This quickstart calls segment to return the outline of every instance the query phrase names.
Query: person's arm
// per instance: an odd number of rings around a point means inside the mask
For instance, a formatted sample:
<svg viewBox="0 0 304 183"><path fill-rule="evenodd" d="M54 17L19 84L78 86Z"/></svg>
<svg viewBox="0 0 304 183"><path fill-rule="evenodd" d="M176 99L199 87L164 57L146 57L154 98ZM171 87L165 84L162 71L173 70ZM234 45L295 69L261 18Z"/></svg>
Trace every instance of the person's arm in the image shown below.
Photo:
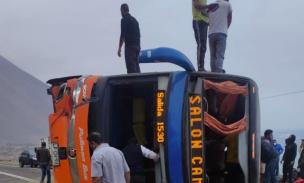
<svg viewBox="0 0 304 183"><path fill-rule="evenodd" d="M130 172L126 172L124 175L125 177L126 183L130 183L130 177L131 179Z"/></svg>
<svg viewBox="0 0 304 183"><path fill-rule="evenodd" d="M92 183L101 183L102 181L103 172L102 163L103 160L99 158L100 159L95 158L94 153L91 159L91 171Z"/></svg>
<svg viewBox="0 0 304 183"><path fill-rule="evenodd" d="M123 162L124 174L126 182L126 183L130 183L130 170L128 165L122 152L120 150L121 155L123 159Z"/></svg>
<svg viewBox="0 0 304 183"><path fill-rule="evenodd" d="M206 5L199 2L199 0L193 0L193 2L195 9L202 10L210 8L210 5Z"/></svg>
<svg viewBox="0 0 304 183"><path fill-rule="evenodd" d="M122 18L121 23L121 33L119 43L118 56L121 57L121 49L123 45L125 40L126 32L127 27L125 22Z"/></svg>
<svg viewBox="0 0 304 183"><path fill-rule="evenodd" d="M280 149L279 150L281 155L284 151L283 147L279 144L279 147Z"/></svg>
<svg viewBox="0 0 304 183"><path fill-rule="evenodd" d="M297 154L297 147L295 143L292 148L292 160L293 160L290 164L290 165L294 164L295 159Z"/></svg>
<svg viewBox="0 0 304 183"><path fill-rule="evenodd" d="M229 29L232 22L232 13L233 12L229 13L227 18L228 22L228 27Z"/></svg>
<svg viewBox="0 0 304 183"><path fill-rule="evenodd" d="M232 22L232 11L233 13L232 7L230 3L228 3L228 13L229 11L227 18L228 27L229 29Z"/></svg>
<svg viewBox="0 0 304 183"><path fill-rule="evenodd" d="M300 157L298 161L298 167L302 167L304 164L304 149L301 153Z"/></svg>
<svg viewBox="0 0 304 183"><path fill-rule="evenodd" d="M49 150L48 149L47 154L48 161L50 164L51 160L51 155Z"/></svg>
<svg viewBox="0 0 304 183"><path fill-rule="evenodd" d="M283 155L282 160L280 161L281 165L284 161L285 159L286 150Z"/></svg>
<svg viewBox="0 0 304 183"><path fill-rule="evenodd" d="M39 148L36 153L36 157L38 162L40 163L40 157Z"/></svg>
<svg viewBox="0 0 304 183"><path fill-rule="evenodd" d="M159 158L159 155L152 151L141 145L141 147L140 145L143 156L149 159L151 159L155 161L153 162L157 162Z"/></svg>
<svg viewBox="0 0 304 183"><path fill-rule="evenodd" d="M92 183L102 183L102 181L101 177L92 177Z"/></svg>

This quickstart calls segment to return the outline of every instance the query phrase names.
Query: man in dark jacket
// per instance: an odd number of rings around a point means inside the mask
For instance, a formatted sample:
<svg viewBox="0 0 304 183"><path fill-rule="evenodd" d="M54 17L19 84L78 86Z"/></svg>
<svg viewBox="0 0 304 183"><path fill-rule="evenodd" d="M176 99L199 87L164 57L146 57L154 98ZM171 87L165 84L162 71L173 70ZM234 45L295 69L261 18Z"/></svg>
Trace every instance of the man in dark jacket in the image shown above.
<svg viewBox="0 0 304 183"><path fill-rule="evenodd" d="M122 4L121 7L121 14L123 18L122 17L121 24L121 34L119 43L118 56L121 57L121 48L125 42L125 60L127 69L127 73L140 73L139 61L140 47L140 33L139 24L136 19L129 14L129 8L127 4Z"/></svg>
<svg viewBox="0 0 304 183"><path fill-rule="evenodd" d="M38 149L36 154L38 162L40 163L40 167L42 172L42 175L40 183L43 183L46 175L47 175L47 183L51 183L50 163L51 159L50 151L46 148L46 143L44 142L42 142L41 146L43 146L39 149Z"/></svg>
<svg viewBox="0 0 304 183"><path fill-rule="evenodd" d="M137 145L137 142L135 138L130 138L128 141L128 146L123 149L122 151L124 155L131 172L131 182L129 183L144 183L146 182L144 172L144 158L152 159L155 162L157 162L159 158L159 155L141 145Z"/></svg>
<svg viewBox="0 0 304 183"><path fill-rule="evenodd" d="M287 144L285 148L285 152L283 156L283 158L281 161L281 165L283 161L284 162L283 167L283 182L286 182L287 178L287 174L289 174L289 182L292 182L293 168L293 167L297 152L297 145L295 144L296 136L294 135L290 135L290 136L287 140Z"/></svg>
<svg viewBox="0 0 304 183"><path fill-rule="evenodd" d="M300 154L300 157L298 161L298 168L300 168L300 172L299 175L303 180L304 178L304 152L303 147ZM304 147L304 139L302 139L301 146Z"/></svg>
<svg viewBox="0 0 304 183"><path fill-rule="evenodd" d="M262 139L261 142L261 161L262 163L266 163L265 173L264 176L263 183L270 183L270 180L272 180L272 183L278 183L275 171L276 164L279 162L279 158L278 156L279 154L273 146L268 140L264 139Z"/></svg>

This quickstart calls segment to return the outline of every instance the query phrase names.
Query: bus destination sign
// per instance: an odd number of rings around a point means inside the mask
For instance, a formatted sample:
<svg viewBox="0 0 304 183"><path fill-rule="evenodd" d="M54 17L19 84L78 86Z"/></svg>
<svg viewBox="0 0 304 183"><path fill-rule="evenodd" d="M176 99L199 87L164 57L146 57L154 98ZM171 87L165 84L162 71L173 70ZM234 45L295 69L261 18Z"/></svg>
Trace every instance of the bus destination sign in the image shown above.
<svg viewBox="0 0 304 183"><path fill-rule="evenodd" d="M163 143L165 139L164 131L165 129L164 121L165 103L165 91L161 90L160 89L157 93L157 103L156 118L156 122L157 130L156 128L157 134L157 142L159 143Z"/></svg>
<svg viewBox="0 0 304 183"><path fill-rule="evenodd" d="M203 183L205 179L205 172L204 167L205 169L204 150L203 151L204 145L204 127L202 119L202 99L201 95L193 94L191 94L189 98L190 110L190 128L191 152L191 159L192 179L191 183Z"/></svg>

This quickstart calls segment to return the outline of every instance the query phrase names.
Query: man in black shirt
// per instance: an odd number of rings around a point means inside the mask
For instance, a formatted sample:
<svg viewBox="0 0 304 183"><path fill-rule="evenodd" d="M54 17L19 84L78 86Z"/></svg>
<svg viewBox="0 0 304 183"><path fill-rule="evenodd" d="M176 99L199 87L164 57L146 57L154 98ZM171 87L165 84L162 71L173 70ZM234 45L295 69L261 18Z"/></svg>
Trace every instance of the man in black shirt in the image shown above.
<svg viewBox="0 0 304 183"><path fill-rule="evenodd" d="M51 183L50 163L51 159L50 151L46 148L46 143L44 142L42 142L41 147L42 148L38 149L36 154L38 162L40 163L40 167L42 172L42 175L40 183L43 183L46 175L47 175L47 183Z"/></svg>
<svg viewBox="0 0 304 183"><path fill-rule="evenodd" d="M159 158L159 155L141 145L138 145L136 139L131 137L128 141L128 145L122 151L130 169L131 175L131 182L129 183L145 183L146 181L145 175L144 172L144 158L152 159L155 162L157 162Z"/></svg>
<svg viewBox="0 0 304 183"><path fill-rule="evenodd" d="M294 135L290 135L290 136L287 140L287 144L285 148L285 152L283 156L283 158L281 161L281 165L283 161L284 162L283 167L283 182L286 182L287 178L287 174L289 174L289 182L292 182L293 168L294 163L297 153L297 145L295 144L296 136Z"/></svg>
<svg viewBox="0 0 304 183"><path fill-rule="evenodd" d="M118 56L121 57L121 48L124 42L125 44L125 58L127 70L127 73L140 73L139 63L138 58L139 60L140 46L140 32L139 25L136 19L129 14L129 8L127 4L122 4L121 7L121 14L123 18L122 17L121 24L121 33L118 52Z"/></svg>

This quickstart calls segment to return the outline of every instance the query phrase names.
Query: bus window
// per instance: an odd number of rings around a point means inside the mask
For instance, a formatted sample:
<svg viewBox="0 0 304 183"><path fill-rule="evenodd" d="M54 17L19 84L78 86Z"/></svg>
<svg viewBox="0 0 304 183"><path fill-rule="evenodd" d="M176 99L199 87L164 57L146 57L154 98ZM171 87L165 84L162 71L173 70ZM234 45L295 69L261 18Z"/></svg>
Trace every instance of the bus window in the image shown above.
<svg viewBox="0 0 304 183"><path fill-rule="evenodd" d="M191 159L186 161L192 169L192 173L188 174L189 180L204 180L211 183L216 182L247 182L248 178L248 150L239 151L239 146L248 147L248 141L247 132L248 128L247 124L248 110L247 84L243 81L240 82L225 80L202 78L191 78L188 87L189 96L188 117L189 123L185 127L189 137L188 142L190 143L186 147L191 150L186 152ZM200 120L198 119L202 119L204 126L198 125ZM198 151L197 146L202 147L203 151ZM233 128L230 126L237 126L237 128ZM201 136L205 140L200 140ZM235 91L229 91L230 89Z"/></svg>
<svg viewBox="0 0 304 183"><path fill-rule="evenodd" d="M63 99L65 88L66 90L66 85L68 84L64 83L66 84L62 84L60 87L58 94L56 98L56 103L57 103Z"/></svg>

